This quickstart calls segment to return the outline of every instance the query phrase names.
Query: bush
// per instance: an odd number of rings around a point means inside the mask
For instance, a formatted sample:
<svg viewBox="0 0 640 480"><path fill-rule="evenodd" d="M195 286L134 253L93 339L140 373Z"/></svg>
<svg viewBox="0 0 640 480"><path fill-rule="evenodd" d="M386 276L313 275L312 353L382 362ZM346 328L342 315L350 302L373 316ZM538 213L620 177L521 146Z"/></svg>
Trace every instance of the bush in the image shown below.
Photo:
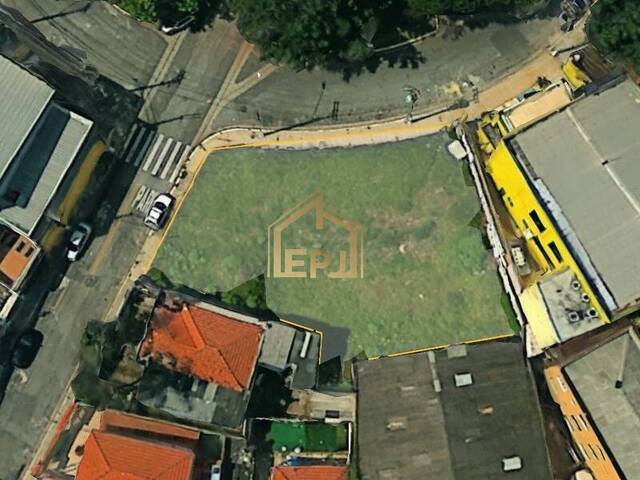
<svg viewBox="0 0 640 480"><path fill-rule="evenodd" d="M157 18L156 0L119 0L118 5L124 10L139 20L149 22L155 22Z"/></svg>

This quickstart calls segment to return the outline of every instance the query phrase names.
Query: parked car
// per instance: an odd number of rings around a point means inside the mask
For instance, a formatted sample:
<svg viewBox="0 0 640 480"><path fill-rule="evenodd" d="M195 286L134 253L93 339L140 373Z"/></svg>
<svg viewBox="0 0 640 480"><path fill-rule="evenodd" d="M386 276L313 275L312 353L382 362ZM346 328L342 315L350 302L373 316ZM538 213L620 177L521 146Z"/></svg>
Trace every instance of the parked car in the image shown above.
<svg viewBox="0 0 640 480"><path fill-rule="evenodd" d="M162 229L170 215L175 203L174 197L166 193L160 193L155 199L151 207L144 220L145 225L154 230L158 230Z"/></svg>
<svg viewBox="0 0 640 480"><path fill-rule="evenodd" d="M217 465L212 465L210 471L210 476L209 480L220 480L221 478L221 468L219 464L215 464Z"/></svg>
<svg viewBox="0 0 640 480"><path fill-rule="evenodd" d="M66 256L68 261L74 262L80 258L87 245L92 232L91 226L86 223L80 223L72 232L68 243Z"/></svg>
<svg viewBox="0 0 640 480"><path fill-rule="evenodd" d="M40 331L33 329L28 329L20 336L13 350L11 358L11 364L15 367L25 369L29 367L33 362L43 342L43 335Z"/></svg>
<svg viewBox="0 0 640 480"><path fill-rule="evenodd" d="M162 32L168 35L172 35L177 33L188 27L190 25L195 21L195 16L190 15L180 20L173 25L169 26L162 25L160 28Z"/></svg>

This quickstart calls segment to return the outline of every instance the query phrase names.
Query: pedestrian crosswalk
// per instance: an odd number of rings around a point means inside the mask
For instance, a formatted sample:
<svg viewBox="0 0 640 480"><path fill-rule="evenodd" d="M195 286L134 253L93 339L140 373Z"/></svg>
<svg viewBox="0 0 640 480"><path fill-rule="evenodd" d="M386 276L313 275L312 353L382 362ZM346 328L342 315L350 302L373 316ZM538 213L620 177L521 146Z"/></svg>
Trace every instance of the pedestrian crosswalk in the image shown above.
<svg viewBox="0 0 640 480"><path fill-rule="evenodd" d="M128 134L123 150L122 158L125 163L132 164L153 176L169 182L175 185L183 166L191 150L190 146L173 138L157 132L137 122Z"/></svg>

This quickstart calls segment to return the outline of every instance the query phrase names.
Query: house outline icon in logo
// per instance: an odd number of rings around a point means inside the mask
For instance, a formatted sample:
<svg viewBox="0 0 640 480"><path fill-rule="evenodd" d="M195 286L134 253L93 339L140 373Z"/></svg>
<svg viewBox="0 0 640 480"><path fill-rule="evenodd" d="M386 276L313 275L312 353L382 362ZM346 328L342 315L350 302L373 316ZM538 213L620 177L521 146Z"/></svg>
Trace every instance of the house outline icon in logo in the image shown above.
<svg viewBox="0 0 640 480"><path fill-rule="evenodd" d="M364 227L359 223L344 219L324 209L324 196L322 192L317 192L304 202L286 212L277 220L268 227L268 277L279 278L317 278L318 270L324 270L329 278L364 278ZM339 268L335 271L326 271L331 264L331 257L327 251L316 248L284 248L282 244L282 233L296 221L315 210L315 230L324 230L326 221L347 231L348 251L340 250L339 255ZM282 268L284 257L284 269Z"/></svg>

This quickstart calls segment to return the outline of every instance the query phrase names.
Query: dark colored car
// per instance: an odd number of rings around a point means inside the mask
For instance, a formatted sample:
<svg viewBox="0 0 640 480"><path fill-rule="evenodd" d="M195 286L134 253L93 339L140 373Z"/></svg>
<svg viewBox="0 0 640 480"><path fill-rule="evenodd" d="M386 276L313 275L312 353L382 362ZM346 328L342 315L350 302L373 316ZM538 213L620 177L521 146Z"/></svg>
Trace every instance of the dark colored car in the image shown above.
<svg viewBox="0 0 640 480"><path fill-rule="evenodd" d="M22 334L18 340L14 348L11 359L11 362L14 367L25 369L29 367L33 362L43 342L43 335L40 331L33 329L29 329Z"/></svg>

